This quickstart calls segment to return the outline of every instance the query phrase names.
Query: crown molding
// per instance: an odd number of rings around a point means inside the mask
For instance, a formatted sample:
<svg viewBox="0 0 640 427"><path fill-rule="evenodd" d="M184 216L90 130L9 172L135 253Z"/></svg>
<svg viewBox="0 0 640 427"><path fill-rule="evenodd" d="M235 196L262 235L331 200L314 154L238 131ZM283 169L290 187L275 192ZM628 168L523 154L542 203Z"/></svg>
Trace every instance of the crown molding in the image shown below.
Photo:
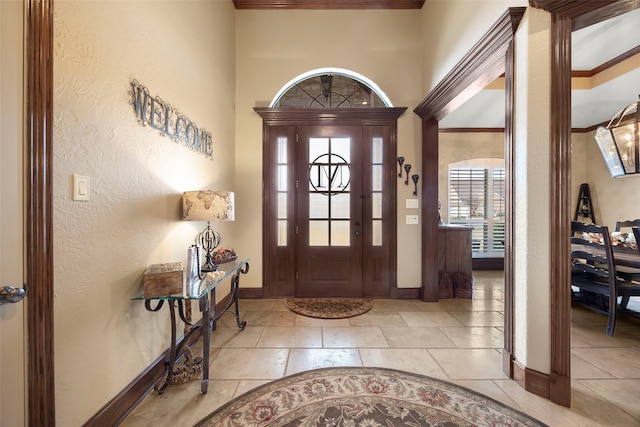
<svg viewBox="0 0 640 427"><path fill-rule="evenodd" d="M333 9L421 9L424 4L425 0L232 0L236 9Z"/></svg>

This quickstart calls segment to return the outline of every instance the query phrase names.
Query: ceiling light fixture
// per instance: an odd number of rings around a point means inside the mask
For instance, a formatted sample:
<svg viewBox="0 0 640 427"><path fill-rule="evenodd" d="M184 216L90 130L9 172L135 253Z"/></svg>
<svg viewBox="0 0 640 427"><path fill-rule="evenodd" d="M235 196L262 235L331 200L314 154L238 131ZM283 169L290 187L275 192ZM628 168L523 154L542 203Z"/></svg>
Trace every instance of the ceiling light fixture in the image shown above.
<svg viewBox="0 0 640 427"><path fill-rule="evenodd" d="M601 126L597 129L595 138L601 151L610 173L613 178L640 173L640 112L639 108L640 101L626 107L615 115L606 127Z"/></svg>

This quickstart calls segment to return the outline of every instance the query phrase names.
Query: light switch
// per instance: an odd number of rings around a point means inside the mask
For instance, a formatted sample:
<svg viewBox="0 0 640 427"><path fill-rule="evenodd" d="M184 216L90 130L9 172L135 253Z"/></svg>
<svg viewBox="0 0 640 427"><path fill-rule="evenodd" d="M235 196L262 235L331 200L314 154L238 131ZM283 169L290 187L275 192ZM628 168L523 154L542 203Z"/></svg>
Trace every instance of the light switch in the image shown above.
<svg viewBox="0 0 640 427"><path fill-rule="evenodd" d="M406 215L406 224L419 224L418 215Z"/></svg>
<svg viewBox="0 0 640 427"><path fill-rule="evenodd" d="M419 208L419 206L418 199L406 199L406 208Z"/></svg>
<svg viewBox="0 0 640 427"><path fill-rule="evenodd" d="M73 201L90 201L90 178L87 176L73 175Z"/></svg>

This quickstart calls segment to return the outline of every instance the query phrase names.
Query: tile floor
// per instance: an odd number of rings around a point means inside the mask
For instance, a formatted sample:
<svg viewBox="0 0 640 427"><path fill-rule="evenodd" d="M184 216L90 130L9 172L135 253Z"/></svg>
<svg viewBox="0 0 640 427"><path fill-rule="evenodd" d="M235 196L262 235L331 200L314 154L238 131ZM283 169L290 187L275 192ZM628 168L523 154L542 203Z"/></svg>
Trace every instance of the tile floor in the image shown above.
<svg viewBox="0 0 640 427"><path fill-rule="evenodd" d="M606 317L578 307L573 308L572 347L572 408L568 409L526 392L502 373L503 281L501 272L474 271L474 294L472 300L447 299L434 304L414 300L375 300L373 309L364 315L348 319L322 320L303 317L288 310L282 300L244 300L240 302L241 316L249 323L245 331L238 331L233 315L224 315L212 337L209 394L201 395L199 380L169 387L162 396L152 391L123 423L125 427L148 426L190 426L227 401L259 385L300 371L329 366L379 366L414 372L453 382L478 391L520 410L552 426L640 426L640 321L620 319L615 337L606 337Z"/></svg>

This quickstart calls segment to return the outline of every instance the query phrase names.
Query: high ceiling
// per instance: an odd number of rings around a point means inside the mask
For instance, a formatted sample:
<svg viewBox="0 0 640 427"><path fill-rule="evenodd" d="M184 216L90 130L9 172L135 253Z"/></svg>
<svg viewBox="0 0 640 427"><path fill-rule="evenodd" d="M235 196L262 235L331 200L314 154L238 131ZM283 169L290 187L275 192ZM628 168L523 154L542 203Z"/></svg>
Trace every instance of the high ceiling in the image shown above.
<svg viewBox="0 0 640 427"><path fill-rule="evenodd" d="M619 111L626 106L637 101L640 94L640 52L622 64L589 78L573 78L574 86L572 93L572 128L588 128L603 122L607 122ZM572 32L572 69L576 75L590 75L602 65L627 52L640 48L640 32L637 27L640 22L640 8L636 10L585 28ZM504 128L504 91L498 88L483 90L440 122L440 128ZM586 85L592 88L580 89Z"/></svg>
<svg viewBox="0 0 640 427"><path fill-rule="evenodd" d="M637 27L640 22L640 8L636 10L578 30L572 33L572 69L575 76L583 76L573 78L572 103L572 128L586 129L608 121L619 111L626 106L637 101L640 94L640 32ZM500 82L494 82L440 121L439 128L503 128L505 114L504 90L500 88ZM232 0L237 9L421 9L425 1L421 0ZM626 53L628 57L621 63L609 68L605 64ZM535 0L553 7L564 2L554 3L550 0ZM561 7L574 7L583 8L584 5L576 1Z"/></svg>

